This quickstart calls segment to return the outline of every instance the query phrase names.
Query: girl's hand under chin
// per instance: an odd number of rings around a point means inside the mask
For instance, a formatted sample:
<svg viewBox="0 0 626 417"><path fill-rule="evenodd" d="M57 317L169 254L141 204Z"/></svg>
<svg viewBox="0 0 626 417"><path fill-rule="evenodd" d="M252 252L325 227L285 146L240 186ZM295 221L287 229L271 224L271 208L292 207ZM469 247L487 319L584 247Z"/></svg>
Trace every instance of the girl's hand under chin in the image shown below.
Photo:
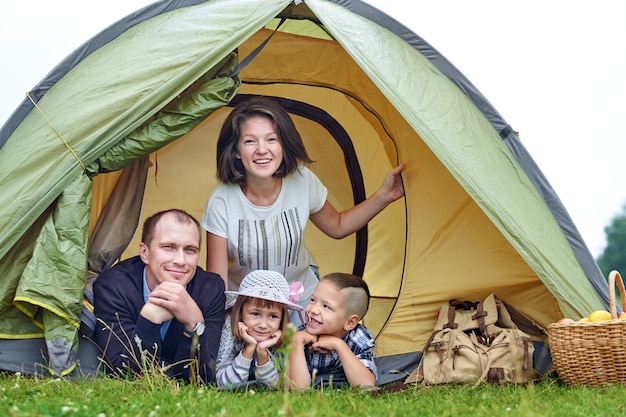
<svg viewBox="0 0 626 417"><path fill-rule="evenodd" d="M276 345L280 339L282 335L282 331L281 330L277 330L271 337L264 341L257 344L257 349L267 349Z"/></svg>
<svg viewBox="0 0 626 417"><path fill-rule="evenodd" d="M239 329L239 333L246 344L247 345L255 346L257 345L257 341L248 333L248 328L243 322L239 322L238 325Z"/></svg>

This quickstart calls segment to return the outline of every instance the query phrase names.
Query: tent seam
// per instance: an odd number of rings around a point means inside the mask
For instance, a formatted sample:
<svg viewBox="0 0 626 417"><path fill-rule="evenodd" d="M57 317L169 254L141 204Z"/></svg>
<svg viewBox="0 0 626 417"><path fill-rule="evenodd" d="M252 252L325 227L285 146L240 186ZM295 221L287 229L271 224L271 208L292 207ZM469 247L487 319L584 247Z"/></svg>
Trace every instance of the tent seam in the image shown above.
<svg viewBox="0 0 626 417"><path fill-rule="evenodd" d="M45 304L36 300L25 297L18 297L20 296L14 298L14 304L18 309L24 313L33 320L34 324L43 329L43 324L34 319L34 315L32 314L26 309L21 306L20 302L31 304L36 306L41 307L66 320L70 324L79 329L80 325L77 321L72 319L68 316L58 309L50 305Z"/></svg>

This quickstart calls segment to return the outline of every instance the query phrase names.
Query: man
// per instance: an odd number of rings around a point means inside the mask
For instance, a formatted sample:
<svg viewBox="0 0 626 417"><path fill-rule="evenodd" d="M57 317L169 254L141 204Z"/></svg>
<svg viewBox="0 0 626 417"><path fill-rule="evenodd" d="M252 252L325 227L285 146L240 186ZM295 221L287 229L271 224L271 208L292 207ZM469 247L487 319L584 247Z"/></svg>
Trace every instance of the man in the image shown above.
<svg viewBox="0 0 626 417"><path fill-rule="evenodd" d="M112 372L146 371L146 365L142 365L142 351L150 366L165 368L167 375L190 382L190 370L197 369L200 377L205 384L215 380L215 364L221 331L224 320L225 290L224 282L219 275L205 271L197 266L201 241L200 226L196 219L182 210L172 209L157 213L146 220L143 227L139 256L120 262L100 275L94 285L94 308L98 322L95 337ZM190 366L192 358L198 358L197 366Z"/></svg>

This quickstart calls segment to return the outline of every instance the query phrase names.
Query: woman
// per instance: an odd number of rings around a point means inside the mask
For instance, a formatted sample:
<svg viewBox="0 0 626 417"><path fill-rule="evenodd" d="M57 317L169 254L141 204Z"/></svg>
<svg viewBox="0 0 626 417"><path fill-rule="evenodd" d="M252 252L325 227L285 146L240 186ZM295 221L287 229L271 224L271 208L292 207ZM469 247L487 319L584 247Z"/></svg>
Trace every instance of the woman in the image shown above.
<svg viewBox="0 0 626 417"><path fill-rule="evenodd" d="M299 281L304 286L300 302L305 307L319 279L316 263L304 244L304 232L308 219L325 234L336 239L341 239L359 230L387 206L405 194L400 175L403 164L390 171L379 189L365 201L343 212L338 212L327 200L327 189L306 166L311 163L301 137L288 113L275 100L260 97L238 104L225 120L220 132L217 145L217 177L220 181L211 194L200 223L207 232L207 270L218 273L226 282L227 289L236 290L244 275L256 269L273 270L282 273L290 284Z"/></svg>

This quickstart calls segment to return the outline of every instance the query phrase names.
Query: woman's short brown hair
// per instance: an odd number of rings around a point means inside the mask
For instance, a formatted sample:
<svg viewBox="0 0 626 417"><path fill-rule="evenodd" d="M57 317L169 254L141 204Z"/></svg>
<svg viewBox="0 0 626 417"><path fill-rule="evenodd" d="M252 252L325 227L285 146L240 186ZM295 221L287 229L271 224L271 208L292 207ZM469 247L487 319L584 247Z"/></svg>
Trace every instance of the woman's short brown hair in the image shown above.
<svg viewBox="0 0 626 417"><path fill-rule="evenodd" d="M238 144L241 136L241 125L252 117L265 117L271 121L277 134L283 150L283 159L280 166L272 176L282 178L296 171L299 165L313 162L309 157L301 137L293 121L287 112L277 101L270 98L259 96L240 103L235 106L224 122L220 131L217 143L217 179L225 183L243 184L246 180L246 173L241 160L236 157Z"/></svg>

